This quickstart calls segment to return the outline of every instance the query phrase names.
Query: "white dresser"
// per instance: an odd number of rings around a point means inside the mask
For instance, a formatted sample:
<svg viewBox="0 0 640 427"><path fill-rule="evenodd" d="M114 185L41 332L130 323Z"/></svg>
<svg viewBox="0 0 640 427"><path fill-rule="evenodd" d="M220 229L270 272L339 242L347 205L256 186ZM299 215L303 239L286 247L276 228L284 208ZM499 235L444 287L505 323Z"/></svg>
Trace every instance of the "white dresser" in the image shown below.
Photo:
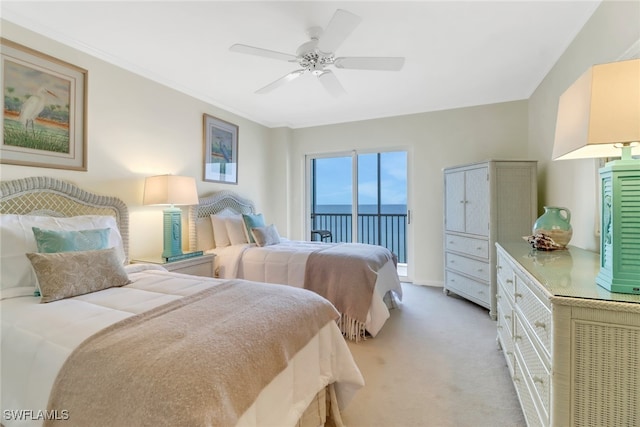
<svg viewBox="0 0 640 427"><path fill-rule="evenodd" d="M595 283L599 265L598 254L572 247L567 250L547 252L534 250L524 242L497 244L498 310L498 341L505 355L528 425L533 426L581 427L640 426L640 296L610 293Z"/></svg>
<svg viewBox="0 0 640 427"><path fill-rule="evenodd" d="M444 169L444 246L445 278L444 289L445 293L451 291L489 309L493 319L496 314L496 301L495 242L512 240L531 234L531 228L537 217L537 169L535 161L501 161L494 160L448 168Z"/></svg>

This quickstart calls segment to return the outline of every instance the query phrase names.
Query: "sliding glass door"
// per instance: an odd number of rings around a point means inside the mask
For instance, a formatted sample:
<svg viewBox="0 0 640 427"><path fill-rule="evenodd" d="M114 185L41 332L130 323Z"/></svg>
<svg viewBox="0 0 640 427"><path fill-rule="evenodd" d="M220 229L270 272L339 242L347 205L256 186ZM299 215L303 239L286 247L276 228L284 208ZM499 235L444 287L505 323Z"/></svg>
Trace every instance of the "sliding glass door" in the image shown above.
<svg viewBox="0 0 640 427"><path fill-rule="evenodd" d="M385 246L398 256L399 263L407 264L407 251L406 230L410 219L407 207L407 151L390 151L388 152L361 153L355 152L338 155L309 157L307 163L309 169L310 219L309 237L313 240L321 240L333 242L357 242Z"/></svg>

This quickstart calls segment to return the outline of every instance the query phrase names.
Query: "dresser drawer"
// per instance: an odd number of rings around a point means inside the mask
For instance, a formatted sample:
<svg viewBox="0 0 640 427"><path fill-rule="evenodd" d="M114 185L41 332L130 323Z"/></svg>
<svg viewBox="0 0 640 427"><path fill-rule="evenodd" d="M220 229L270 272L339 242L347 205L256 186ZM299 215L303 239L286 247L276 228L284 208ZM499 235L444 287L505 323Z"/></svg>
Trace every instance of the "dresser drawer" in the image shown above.
<svg viewBox="0 0 640 427"><path fill-rule="evenodd" d="M514 341L517 352L523 360L522 371L528 378L529 383L532 384L537 396L537 400L542 403L543 410L544 414L542 414L544 419L548 419L550 403L550 374L543 361L541 356L536 350L527 332L523 327L518 317L515 318L515 326Z"/></svg>
<svg viewBox="0 0 640 427"><path fill-rule="evenodd" d="M514 270L511 264L502 254L498 254L496 271L497 281L502 284L506 292L513 301L515 290L515 275Z"/></svg>
<svg viewBox="0 0 640 427"><path fill-rule="evenodd" d="M498 310L497 320L498 322L498 327L503 326L510 336L512 336L514 330L513 323L515 314L509 302L505 298L502 289L500 289L500 284L499 286L497 306Z"/></svg>
<svg viewBox="0 0 640 427"><path fill-rule="evenodd" d="M534 403L531 391L522 371L522 365L518 357L515 357L514 375L513 380L528 427L542 427L548 425L547 423L543 423Z"/></svg>
<svg viewBox="0 0 640 427"><path fill-rule="evenodd" d="M515 357L514 353L515 351L515 347L512 338L506 330L506 328L502 327L498 321L498 340L506 360L510 375L513 380L514 376L514 371Z"/></svg>
<svg viewBox="0 0 640 427"><path fill-rule="evenodd" d="M456 273L449 270L445 270L445 288L461 294L484 306L489 307L491 298L490 291L490 286L489 284L474 280Z"/></svg>
<svg viewBox="0 0 640 427"><path fill-rule="evenodd" d="M487 282L490 282L490 267L488 262L467 258L463 256L447 252L446 255L446 267L461 272Z"/></svg>
<svg viewBox="0 0 640 427"><path fill-rule="evenodd" d="M552 319L550 309L533 293L527 280L518 275L516 279L515 301L518 308L522 313L526 322L537 338L544 347L548 355L550 355L551 345L551 325Z"/></svg>
<svg viewBox="0 0 640 427"><path fill-rule="evenodd" d="M462 236L447 234L445 237L445 246L447 250L458 252L489 260L489 241L480 239Z"/></svg>
<svg viewBox="0 0 640 427"><path fill-rule="evenodd" d="M508 364L510 374L513 379L514 376L514 357L515 346L513 340L513 311L509 304L502 303L499 298L497 305L497 326L498 338Z"/></svg>

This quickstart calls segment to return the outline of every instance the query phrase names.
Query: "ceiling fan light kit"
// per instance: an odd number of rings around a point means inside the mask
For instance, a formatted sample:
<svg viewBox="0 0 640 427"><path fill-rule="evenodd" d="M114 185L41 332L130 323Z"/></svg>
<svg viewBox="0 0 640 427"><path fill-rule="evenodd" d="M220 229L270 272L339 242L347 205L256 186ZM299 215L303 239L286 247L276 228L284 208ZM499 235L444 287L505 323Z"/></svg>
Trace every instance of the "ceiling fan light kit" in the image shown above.
<svg viewBox="0 0 640 427"><path fill-rule="evenodd" d="M241 44L235 44L230 47L230 51L298 63L301 69L295 70L256 91L259 94L267 93L295 79L306 72L312 73L332 96L337 97L346 92L334 73L325 67L333 66L339 69L375 70L390 71L399 71L404 65L404 57L335 57L334 52L361 22L361 17L345 10L338 9L324 30L320 27L312 27L306 31L310 40L302 44L296 51L296 55L289 54Z"/></svg>

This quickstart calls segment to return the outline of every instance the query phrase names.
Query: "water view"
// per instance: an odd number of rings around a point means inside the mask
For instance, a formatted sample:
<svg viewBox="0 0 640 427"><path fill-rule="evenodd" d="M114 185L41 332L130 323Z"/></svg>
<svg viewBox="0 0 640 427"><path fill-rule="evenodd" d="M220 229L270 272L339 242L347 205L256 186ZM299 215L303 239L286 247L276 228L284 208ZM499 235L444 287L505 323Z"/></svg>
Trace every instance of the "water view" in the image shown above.
<svg viewBox="0 0 640 427"><path fill-rule="evenodd" d="M407 207L403 204L381 205L379 215L377 205L360 205L358 212L358 242L384 246L396 254L400 263L406 263L406 235ZM332 242L352 242L352 220L351 205L339 204L333 205L319 205L315 207L315 212L312 216L312 229L330 230Z"/></svg>

